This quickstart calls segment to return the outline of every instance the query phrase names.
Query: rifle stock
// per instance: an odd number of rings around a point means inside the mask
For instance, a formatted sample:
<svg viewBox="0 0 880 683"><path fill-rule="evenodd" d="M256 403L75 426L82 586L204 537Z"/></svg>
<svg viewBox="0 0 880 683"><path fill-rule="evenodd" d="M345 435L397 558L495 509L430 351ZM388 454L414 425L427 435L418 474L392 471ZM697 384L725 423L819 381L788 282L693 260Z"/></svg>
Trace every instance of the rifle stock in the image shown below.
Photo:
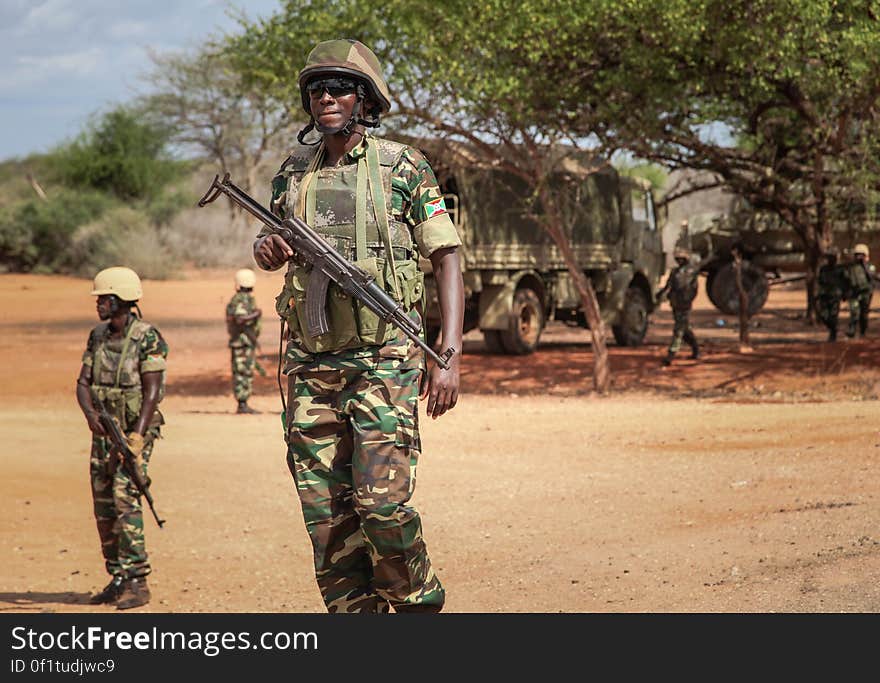
<svg viewBox="0 0 880 683"><path fill-rule="evenodd" d="M449 360L456 350L450 347L439 355L418 336L421 329L406 313L402 306L383 290L368 273L346 259L333 248L326 240L303 221L295 217L281 220L231 182L228 173L221 179L216 175L211 186L198 203L200 207L212 202L222 193L227 195L231 200L256 218L274 233L284 239L297 256L311 264L312 272L310 276L306 302L307 330L310 336L319 336L329 331L326 315L326 295L329 282L334 282L349 296L356 298L387 323L396 327L421 348L443 369L449 369Z"/></svg>
<svg viewBox="0 0 880 683"><path fill-rule="evenodd" d="M146 499L157 524L161 529L166 521L157 515L152 496L149 489L149 483L144 480L143 474L137 464L136 457L129 447L121 428L115 419L111 416L101 399L93 398L94 403L96 403L100 422L106 433L111 443L111 456L121 456L123 467L140 494Z"/></svg>

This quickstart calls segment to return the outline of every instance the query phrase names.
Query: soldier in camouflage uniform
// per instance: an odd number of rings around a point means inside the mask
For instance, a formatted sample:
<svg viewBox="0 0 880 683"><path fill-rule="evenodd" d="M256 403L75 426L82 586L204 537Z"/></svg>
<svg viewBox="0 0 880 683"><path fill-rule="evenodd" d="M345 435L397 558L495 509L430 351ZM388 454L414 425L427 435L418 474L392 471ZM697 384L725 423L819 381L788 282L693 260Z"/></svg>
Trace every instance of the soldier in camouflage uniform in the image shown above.
<svg viewBox="0 0 880 683"><path fill-rule="evenodd" d="M96 275L91 294L97 296L97 313L102 322L90 333L76 388L76 395L92 435L90 474L95 516L106 569L112 578L105 588L90 598L92 604L115 603L118 610L145 605L151 599L146 579L151 570L145 546L142 507L140 494L116 456L111 456L108 438L98 418L94 399L100 400L120 425L147 481L147 468L156 438L164 421L157 407L164 394L164 379L168 347L158 329L141 318L137 302L143 295L140 280L135 272L122 266L104 269Z"/></svg>
<svg viewBox="0 0 880 683"><path fill-rule="evenodd" d="M828 342L836 341L840 306L846 286L846 279L844 267L838 264L838 252L836 248L831 247L824 252L825 262L818 271L818 279L817 313L820 320L829 330Z"/></svg>
<svg viewBox="0 0 880 683"><path fill-rule="evenodd" d="M261 327L260 323L261 311L257 306L252 291L256 281L254 272L249 269L241 269L235 274L236 291L226 308L226 319L231 357L233 392L238 403L237 414L254 414L259 412L250 407L247 402L252 392L252 380L255 367L258 342Z"/></svg>
<svg viewBox="0 0 880 683"><path fill-rule="evenodd" d="M853 261L846 267L846 280L847 286L846 297L848 301L850 314L847 337L863 336L866 334L871 300L875 281L879 279L874 266L868 262L869 252L867 244L857 244L853 249Z"/></svg>
<svg viewBox="0 0 880 683"><path fill-rule="evenodd" d="M693 301L697 293L697 280L702 264L690 264L690 252L686 249L679 247L674 250L674 256L677 266L671 272L664 286L657 294L655 304L659 305L664 296L668 296L672 309L674 320L673 336L666 355L662 362L664 366L670 365L681 346L683 340L689 344L692 350L691 358L696 359L700 357L699 347L695 336L689 325L689 315Z"/></svg>
<svg viewBox="0 0 880 683"><path fill-rule="evenodd" d="M285 415L288 464L299 493L307 529L312 541L317 582L328 612L437 612L444 604L444 590L428 558L419 515L410 504L421 447L418 425L418 397L427 398L426 415L436 419L457 403L464 299L457 235L432 170L424 156L414 148L367 134L390 107L390 97L376 57L365 45L353 40L332 40L316 45L299 75L303 108L312 119L272 182L272 210L280 217L295 215L303 219L344 255L375 276L378 283L420 323L424 300L423 275L418 266L419 254L430 259L438 285L444 344L456 349L447 369L425 366L424 354L409 339L332 284L326 297L330 332L313 338L307 331L305 308L309 271L280 237L261 232L253 246L256 263L272 271L288 263L284 287L277 299L278 312L289 324L284 369L290 381ZM322 136L308 146L304 138L315 128Z"/></svg>

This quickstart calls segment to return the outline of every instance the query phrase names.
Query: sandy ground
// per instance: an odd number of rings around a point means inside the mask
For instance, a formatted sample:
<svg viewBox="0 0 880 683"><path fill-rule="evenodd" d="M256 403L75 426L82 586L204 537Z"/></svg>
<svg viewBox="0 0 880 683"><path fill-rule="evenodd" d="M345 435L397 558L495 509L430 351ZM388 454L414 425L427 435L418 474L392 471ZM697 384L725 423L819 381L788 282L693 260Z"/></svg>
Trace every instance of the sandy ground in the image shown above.
<svg viewBox="0 0 880 683"><path fill-rule="evenodd" d="M430 554L448 593L448 612L880 612L880 401L880 353L876 331L867 340L826 345L823 332L798 320L802 292L774 290L764 311L752 322L753 354L737 353L735 320L718 314L700 295L693 318L706 355L699 363L684 358L665 371L659 365L672 325L667 307L654 318L646 345L637 349L610 348L615 390L605 399L591 393L591 359L587 332L551 323L539 353L522 358L486 354L479 333L466 335L462 396L455 410L436 421L422 420L424 449L414 503L421 510ZM256 292L266 315L263 361L271 377L258 379L253 403L263 414L237 417L230 391L223 309L232 292L231 273L190 273L185 281L145 282L144 315L161 328L170 346L165 438L157 444L151 468L156 505L169 522L162 531L146 518L153 602L139 612L322 612L313 578L309 544L284 456L274 371L279 333L271 312L279 275L260 274ZM88 331L96 322L89 281L60 277L0 275L0 444L0 549L0 610L11 612L103 612L113 608L85 605L89 593L106 584L88 490L88 431L74 399L74 384Z"/></svg>

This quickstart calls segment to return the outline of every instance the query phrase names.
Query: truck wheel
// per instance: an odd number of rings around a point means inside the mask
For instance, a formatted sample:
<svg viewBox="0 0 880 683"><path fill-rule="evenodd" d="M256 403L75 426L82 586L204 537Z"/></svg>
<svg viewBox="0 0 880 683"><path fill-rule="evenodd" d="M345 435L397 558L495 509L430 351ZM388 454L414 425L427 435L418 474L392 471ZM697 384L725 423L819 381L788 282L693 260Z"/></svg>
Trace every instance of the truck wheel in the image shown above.
<svg viewBox="0 0 880 683"><path fill-rule="evenodd" d="M544 317L540 299L534 291L526 287L515 291L508 329L500 331L501 342L507 352L513 354L525 354L532 353L537 346L544 325Z"/></svg>
<svg viewBox="0 0 880 683"><path fill-rule="evenodd" d="M501 340L500 331L498 330L482 330L486 350L490 353L495 354L501 354L505 353L505 350Z"/></svg>
<svg viewBox="0 0 880 683"><path fill-rule="evenodd" d="M710 300L720 311L728 315L739 315L739 295L737 290L733 263L729 262L719 267L711 281L711 288L708 293ZM766 302L769 290L763 269L749 261L743 261L742 281L748 300L748 315L753 316L763 307Z"/></svg>
<svg viewBox="0 0 880 683"><path fill-rule="evenodd" d="M637 286L631 286L626 290L623 309L620 316L620 323L611 327L617 345L633 347L641 345L646 335L649 319L648 315L649 305L647 297L642 289Z"/></svg>

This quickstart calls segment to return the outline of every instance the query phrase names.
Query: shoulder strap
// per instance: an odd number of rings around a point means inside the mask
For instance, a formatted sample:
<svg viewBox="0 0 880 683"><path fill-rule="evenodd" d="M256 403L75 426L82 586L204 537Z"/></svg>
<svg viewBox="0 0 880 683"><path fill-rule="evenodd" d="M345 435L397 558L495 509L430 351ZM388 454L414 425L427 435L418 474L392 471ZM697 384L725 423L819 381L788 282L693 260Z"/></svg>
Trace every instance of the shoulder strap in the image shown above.
<svg viewBox="0 0 880 683"><path fill-rule="evenodd" d="M394 291L398 301L403 300L399 289L396 266L391 243L390 229L387 212L387 207L380 172L380 166L378 154L375 139L371 138L368 143L366 153L367 168L375 216L388 261L391 265L391 269Z"/></svg>

